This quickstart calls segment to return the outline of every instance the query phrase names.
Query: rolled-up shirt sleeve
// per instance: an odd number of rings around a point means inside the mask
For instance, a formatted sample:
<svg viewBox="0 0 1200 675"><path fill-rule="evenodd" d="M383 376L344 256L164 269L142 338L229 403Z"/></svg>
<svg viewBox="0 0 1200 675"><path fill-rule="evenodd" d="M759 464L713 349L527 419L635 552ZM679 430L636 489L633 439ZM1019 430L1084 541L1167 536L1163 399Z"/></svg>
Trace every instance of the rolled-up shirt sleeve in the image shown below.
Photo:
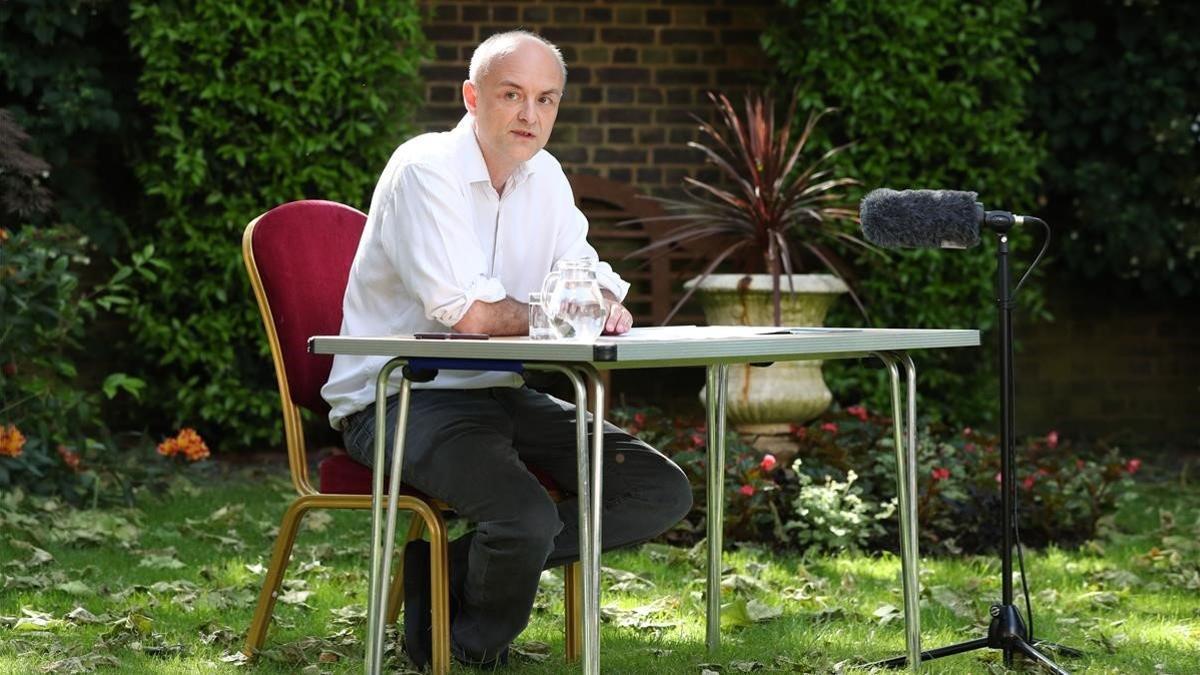
<svg viewBox="0 0 1200 675"><path fill-rule="evenodd" d="M384 250L407 289L417 297L423 305L426 317L449 327L457 324L474 301L497 302L507 296L500 280L488 274L486 259L472 227L467 201L452 180L430 167L419 164L409 164L399 169L394 179L393 189L388 192L382 215L381 238Z"/></svg>
<svg viewBox="0 0 1200 675"><path fill-rule="evenodd" d="M598 282L601 287L611 292L618 300L623 301L630 287L612 268L607 262L599 261L598 253L587 241L588 222L585 216L571 203L567 212L568 221L560 231L555 253L555 261L567 259L589 259L598 261L596 269ZM568 187L567 196L569 200L571 194Z"/></svg>

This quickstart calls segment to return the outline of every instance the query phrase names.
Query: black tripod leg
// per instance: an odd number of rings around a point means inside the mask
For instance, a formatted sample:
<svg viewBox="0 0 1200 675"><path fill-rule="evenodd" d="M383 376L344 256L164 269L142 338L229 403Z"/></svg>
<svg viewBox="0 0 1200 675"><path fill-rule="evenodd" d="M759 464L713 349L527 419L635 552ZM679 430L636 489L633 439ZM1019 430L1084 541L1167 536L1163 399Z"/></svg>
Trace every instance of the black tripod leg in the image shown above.
<svg viewBox="0 0 1200 675"><path fill-rule="evenodd" d="M987 647L989 642L986 637L966 642L921 652L921 658L922 662ZM898 668L907 665L908 659L906 655L869 664L869 667Z"/></svg>
<svg viewBox="0 0 1200 675"><path fill-rule="evenodd" d="M1022 654L1036 662L1048 671L1057 675L1069 675L1068 671L1064 670L1032 646L1018 638L1009 640L1009 644L1013 650Z"/></svg>

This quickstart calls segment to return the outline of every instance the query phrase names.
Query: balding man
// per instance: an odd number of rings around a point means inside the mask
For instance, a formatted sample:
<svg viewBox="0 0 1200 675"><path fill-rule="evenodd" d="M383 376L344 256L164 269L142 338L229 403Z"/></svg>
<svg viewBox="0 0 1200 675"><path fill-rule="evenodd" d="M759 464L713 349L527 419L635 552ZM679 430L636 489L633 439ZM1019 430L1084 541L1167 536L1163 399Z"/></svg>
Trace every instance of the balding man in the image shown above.
<svg viewBox="0 0 1200 675"><path fill-rule="evenodd" d="M559 49L535 34L518 30L493 36L476 47L462 91L467 113L452 131L420 135L395 150L375 189L366 226L350 275L344 301L343 335L384 335L447 330L503 336L528 333L528 307L524 302L559 259L598 258L586 240L587 221L576 205L560 164L545 150L564 92L567 71ZM555 504L525 465L545 470L564 488L575 486L575 413L572 405L528 388L512 373L443 371L431 382L414 384L402 467L405 483L445 502L475 525L474 531L450 544L452 653L460 662L489 668L506 662L507 646L527 625L541 570L578 559L578 505L574 498ZM603 549L625 546L653 538L681 519L691 507L691 489L682 471L660 452L609 424L605 429ZM331 406L330 423L342 432L349 454L366 465L373 461L374 425L374 381L386 358L337 355L322 394ZM431 656L427 543L414 541L405 551L405 643L413 663L424 668ZM620 303L629 287L606 263L598 263L598 278L608 305L605 334L628 332L634 319ZM393 393L386 407L389 461L398 399ZM390 389L399 389L399 372Z"/></svg>

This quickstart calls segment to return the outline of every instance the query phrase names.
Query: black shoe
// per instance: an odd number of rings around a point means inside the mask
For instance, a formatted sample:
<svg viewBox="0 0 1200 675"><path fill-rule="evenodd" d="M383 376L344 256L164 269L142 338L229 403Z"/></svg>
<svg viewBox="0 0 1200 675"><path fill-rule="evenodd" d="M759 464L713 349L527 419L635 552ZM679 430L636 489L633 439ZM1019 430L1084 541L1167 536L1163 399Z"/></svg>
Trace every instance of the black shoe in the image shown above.
<svg viewBox="0 0 1200 675"><path fill-rule="evenodd" d="M407 542L404 549L404 625L405 649L409 658L417 669L423 669L430 664L432 651L432 632L430 566L430 545L421 539Z"/></svg>
<svg viewBox="0 0 1200 675"><path fill-rule="evenodd" d="M473 660L469 658L464 654L454 654L455 660L462 664L480 670L489 671L508 666L509 651L509 647L505 646L498 655L493 658L481 660Z"/></svg>

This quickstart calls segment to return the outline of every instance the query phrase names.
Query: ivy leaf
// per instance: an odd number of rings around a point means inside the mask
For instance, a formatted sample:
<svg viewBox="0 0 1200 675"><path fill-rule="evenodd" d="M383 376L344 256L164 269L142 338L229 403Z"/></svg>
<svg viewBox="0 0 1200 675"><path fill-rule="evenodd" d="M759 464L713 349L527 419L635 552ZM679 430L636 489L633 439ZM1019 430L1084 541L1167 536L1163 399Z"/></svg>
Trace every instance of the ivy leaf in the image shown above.
<svg viewBox="0 0 1200 675"><path fill-rule="evenodd" d="M749 615L747 608L747 600L739 598L731 602L722 604L721 609L720 621L722 628L743 628L752 624L753 622Z"/></svg>
<svg viewBox="0 0 1200 675"><path fill-rule="evenodd" d="M892 622L903 618L902 614L898 608L890 604L884 604L875 609L873 614L878 620L880 625L886 625Z"/></svg>
<svg viewBox="0 0 1200 675"><path fill-rule="evenodd" d="M88 584L79 580L74 580L55 585L55 589L73 596L88 596L95 595L95 590Z"/></svg>
<svg viewBox="0 0 1200 675"><path fill-rule="evenodd" d="M752 598L747 604L746 609L747 615L750 620L757 623L765 622L777 618L782 615L782 609L777 607L771 606Z"/></svg>

